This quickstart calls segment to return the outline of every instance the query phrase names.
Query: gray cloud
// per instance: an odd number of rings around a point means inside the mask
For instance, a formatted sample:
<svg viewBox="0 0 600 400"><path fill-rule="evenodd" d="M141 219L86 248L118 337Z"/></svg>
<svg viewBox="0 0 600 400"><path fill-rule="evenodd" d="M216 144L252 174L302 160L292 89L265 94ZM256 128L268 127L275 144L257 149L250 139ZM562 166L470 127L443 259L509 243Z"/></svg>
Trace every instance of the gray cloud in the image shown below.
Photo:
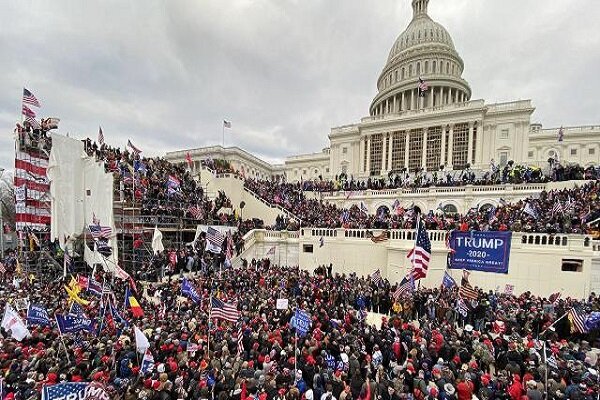
<svg viewBox="0 0 600 400"><path fill-rule="evenodd" d="M227 131L226 144L235 144L270 160L282 160L286 155L319 151L328 144L327 136L331 127L355 122L368 113L368 106L376 91L375 83L394 40L411 20L410 0L305 0L157 1L47 2L39 1L5 1L0 18L0 109L0 166L11 167L13 155L12 130L19 117L20 89L24 85L33 91L43 103L42 114L61 117L61 131L79 137L95 137L100 124L109 143L123 146L129 138L151 156L170 150L220 143L222 119L232 120L233 129ZM600 15L600 3L592 0L539 2L531 0L430 0L429 14L448 29L465 63L465 77L473 89L473 97L492 102L531 98L538 109L532 119L548 126L598 124L600 79L595 72L600 64L600 30L594 28Z"/></svg>

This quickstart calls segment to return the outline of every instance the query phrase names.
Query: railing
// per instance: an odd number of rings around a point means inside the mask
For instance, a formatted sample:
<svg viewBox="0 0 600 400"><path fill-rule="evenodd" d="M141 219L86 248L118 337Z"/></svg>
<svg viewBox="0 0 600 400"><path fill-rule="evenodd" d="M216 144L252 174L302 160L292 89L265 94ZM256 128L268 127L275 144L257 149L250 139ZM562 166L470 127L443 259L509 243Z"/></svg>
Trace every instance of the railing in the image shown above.
<svg viewBox="0 0 600 400"><path fill-rule="evenodd" d="M567 249L576 251L580 250L600 251L600 243L593 240L591 236L587 235L561 234L553 234L513 232L512 237L512 244L513 248L523 248L538 247ZM370 230L364 229L337 229L315 228L301 228L300 235L303 238L331 238L365 240L371 240L371 235L378 235L385 230L377 229ZM389 242L402 241L414 242L415 238L415 230L403 230L387 230L389 234ZM433 246L439 248L446 248L446 243L447 231L431 230L428 234Z"/></svg>
<svg viewBox="0 0 600 400"><path fill-rule="evenodd" d="M251 190L244 186L243 185L243 190L244 190L266 206L270 208L274 208L277 209L289 217L293 218L294 219L299 222L301 221L301 218L296 215L290 211L279 205L270 203L257 194Z"/></svg>
<svg viewBox="0 0 600 400"><path fill-rule="evenodd" d="M546 183L526 183L524 184L509 184L478 186L480 185L467 185L454 187L450 186L433 186L425 188L404 188L377 190L349 191L340 191L322 192L325 199L333 199L337 197L384 197L405 195L428 194L444 193L445 194L466 194L486 192L508 193L514 191L536 193L547 189Z"/></svg>

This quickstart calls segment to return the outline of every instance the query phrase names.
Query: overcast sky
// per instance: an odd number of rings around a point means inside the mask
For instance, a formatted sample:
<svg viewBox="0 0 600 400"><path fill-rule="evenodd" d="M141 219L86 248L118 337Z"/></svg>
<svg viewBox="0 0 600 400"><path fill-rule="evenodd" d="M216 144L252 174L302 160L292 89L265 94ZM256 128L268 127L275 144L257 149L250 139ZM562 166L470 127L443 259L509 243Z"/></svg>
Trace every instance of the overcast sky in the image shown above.
<svg viewBox="0 0 600 400"><path fill-rule="evenodd" d="M124 146L129 138L148 155L161 155L166 151L221 143L222 119L231 120L233 129L226 131L226 145L237 145L272 162L294 154L319 151L328 144L327 136L331 127L353 123L368 114L368 107L376 91L376 81L394 41L413 17L409 0L320 0L60 1L3 0L0 25L0 166L12 168L13 150L12 134L15 122L20 118L20 98L23 85L30 89L42 103L41 115L61 117L61 132L77 137L95 137L101 124L108 144ZM490 102L532 99L537 109L532 119L549 127L600 124L600 0L430 0L429 15L448 29L465 64L464 78L471 84L473 96Z"/></svg>

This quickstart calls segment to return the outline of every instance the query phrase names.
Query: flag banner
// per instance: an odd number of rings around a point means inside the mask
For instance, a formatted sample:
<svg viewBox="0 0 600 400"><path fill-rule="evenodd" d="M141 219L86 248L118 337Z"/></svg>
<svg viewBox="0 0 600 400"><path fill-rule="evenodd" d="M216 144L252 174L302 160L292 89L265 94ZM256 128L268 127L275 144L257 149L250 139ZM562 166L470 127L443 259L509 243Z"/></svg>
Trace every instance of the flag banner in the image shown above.
<svg viewBox="0 0 600 400"><path fill-rule="evenodd" d="M600 312L591 312L587 317L584 322L585 328L589 331L600 329Z"/></svg>
<svg viewBox="0 0 600 400"><path fill-rule="evenodd" d="M229 130L232 126L231 122L226 120L223 121L223 127L225 128L229 128Z"/></svg>
<svg viewBox="0 0 600 400"><path fill-rule="evenodd" d="M448 271L445 271L442 283L445 288L450 289L457 286L456 282L449 273Z"/></svg>
<svg viewBox="0 0 600 400"><path fill-rule="evenodd" d="M382 278L380 270L379 269L370 275L371 282L372 281L375 285L379 285L382 281Z"/></svg>
<svg viewBox="0 0 600 400"><path fill-rule="evenodd" d="M102 287L101 283L97 281L92 277L90 276L88 279L87 292L100 297L102 294Z"/></svg>
<svg viewBox="0 0 600 400"><path fill-rule="evenodd" d="M276 309L280 310L284 310L288 309L289 305L289 299L285 298L281 298L276 300Z"/></svg>
<svg viewBox="0 0 600 400"><path fill-rule="evenodd" d="M136 350L137 348L138 353L143 354L145 353L148 348L149 350L150 345L149 341L144 333L136 326L134 326L134 333L136 345Z"/></svg>
<svg viewBox="0 0 600 400"><path fill-rule="evenodd" d="M483 232L476 231L466 232L452 231L450 239L450 247L456 251L451 256L450 268L454 269L458 269L508 274L509 260L511 244L512 232L489 231Z"/></svg>
<svg viewBox="0 0 600 400"><path fill-rule="evenodd" d="M136 298L132 295L129 287L126 287L125 294L125 307L130 308L131 311L134 317L143 317L144 315L143 309L141 307Z"/></svg>
<svg viewBox="0 0 600 400"><path fill-rule="evenodd" d="M311 324L311 318L309 314L302 310L297 309L295 313L290 322L291 327L295 328L297 333L301 336L305 336L308 332L310 328Z"/></svg>
<svg viewBox="0 0 600 400"><path fill-rule="evenodd" d="M11 331L11 337L18 341L21 341L25 338L30 335L29 331L19 315L9 304L6 304L4 315L1 323L1 327L6 331Z"/></svg>
<svg viewBox="0 0 600 400"><path fill-rule="evenodd" d="M183 278L181 286L181 293L185 296L192 300L193 302L197 304L201 302L201 298L197 291L197 290L194 285L185 278Z"/></svg>
<svg viewBox="0 0 600 400"><path fill-rule="evenodd" d="M20 299L15 299L14 304L17 311L26 310L29 308L29 300L26 298L18 298Z"/></svg>
<svg viewBox="0 0 600 400"><path fill-rule="evenodd" d="M146 351L142 360L140 368L140 374L143 375L154 370L154 358L150 350L146 350Z"/></svg>
<svg viewBox="0 0 600 400"><path fill-rule="evenodd" d="M73 333L77 332L82 331L94 332L93 322L91 319L69 314L70 315L64 315L56 314L56 319L59 330L61 334L69 333Z"/></svg>
<svg viewBox="0 0 600 400"><path fill-rule="evenodd" d="M381 234L377 235L372 235L371 237L371 241L375 243L379 243L388 240L388 233L387 231L383 231Z"/></svg>
<svg viewBox="0 0 600 400"><path fill-rule="evenodd" d="M129 327L129 323L119 312L115 306L112 301L109 300L109 310L111 314L114 319L125 327Z"/></svg>
<svg viewBox="0 0 600 400"><path fill-rule="evenodd" d="M508 284L505 285L504 294L509 295L513 295L514 291L514 285Z"/></svg>
<svg viewBox="0 0 600 400"><path fill-rule="evenodd" d="M236 322L240 317L240 313L237 309L237 306L234 304L224 302L219 299L215 297L211 297L211 305L210 318L217 318L232 322Z"/></svg>
<svg viewBox="0 0 600 400"><path fill-rule="evenodd" d="M23 92L22 103L30 105L38 108L41 107L39 101L36 97L32 92L25 88L23 88Z"/></svg>
<svg viewBox="0 0 600 400"><path fill-rule="evenodd" d="M42 392L42 400L60 400L81 399L110 400L111 396L106 392L104 385L98 382L93 382L89 383L85 382L67 382L49 386L44 386Z"/></svg>

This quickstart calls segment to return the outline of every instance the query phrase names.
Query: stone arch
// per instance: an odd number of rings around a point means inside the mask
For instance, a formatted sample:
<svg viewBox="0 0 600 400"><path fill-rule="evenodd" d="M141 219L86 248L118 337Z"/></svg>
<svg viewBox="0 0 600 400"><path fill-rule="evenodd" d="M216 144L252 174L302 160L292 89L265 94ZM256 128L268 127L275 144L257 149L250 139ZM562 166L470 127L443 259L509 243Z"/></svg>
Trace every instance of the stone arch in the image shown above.
<svg viewBox="0 0 600 400"><path fill-rule="evenodd" d="M460 206L457 202L450 200L441 203L441 211L445 214L454 214L458 213L462 210Z"/></svg>
<svg viewBox="0 0 600 400"><path fill-rule="evenodd" d="M385 204L384 204L377 207L375 215L379 217L387 217L391 215L390 208Z"/></svg>

